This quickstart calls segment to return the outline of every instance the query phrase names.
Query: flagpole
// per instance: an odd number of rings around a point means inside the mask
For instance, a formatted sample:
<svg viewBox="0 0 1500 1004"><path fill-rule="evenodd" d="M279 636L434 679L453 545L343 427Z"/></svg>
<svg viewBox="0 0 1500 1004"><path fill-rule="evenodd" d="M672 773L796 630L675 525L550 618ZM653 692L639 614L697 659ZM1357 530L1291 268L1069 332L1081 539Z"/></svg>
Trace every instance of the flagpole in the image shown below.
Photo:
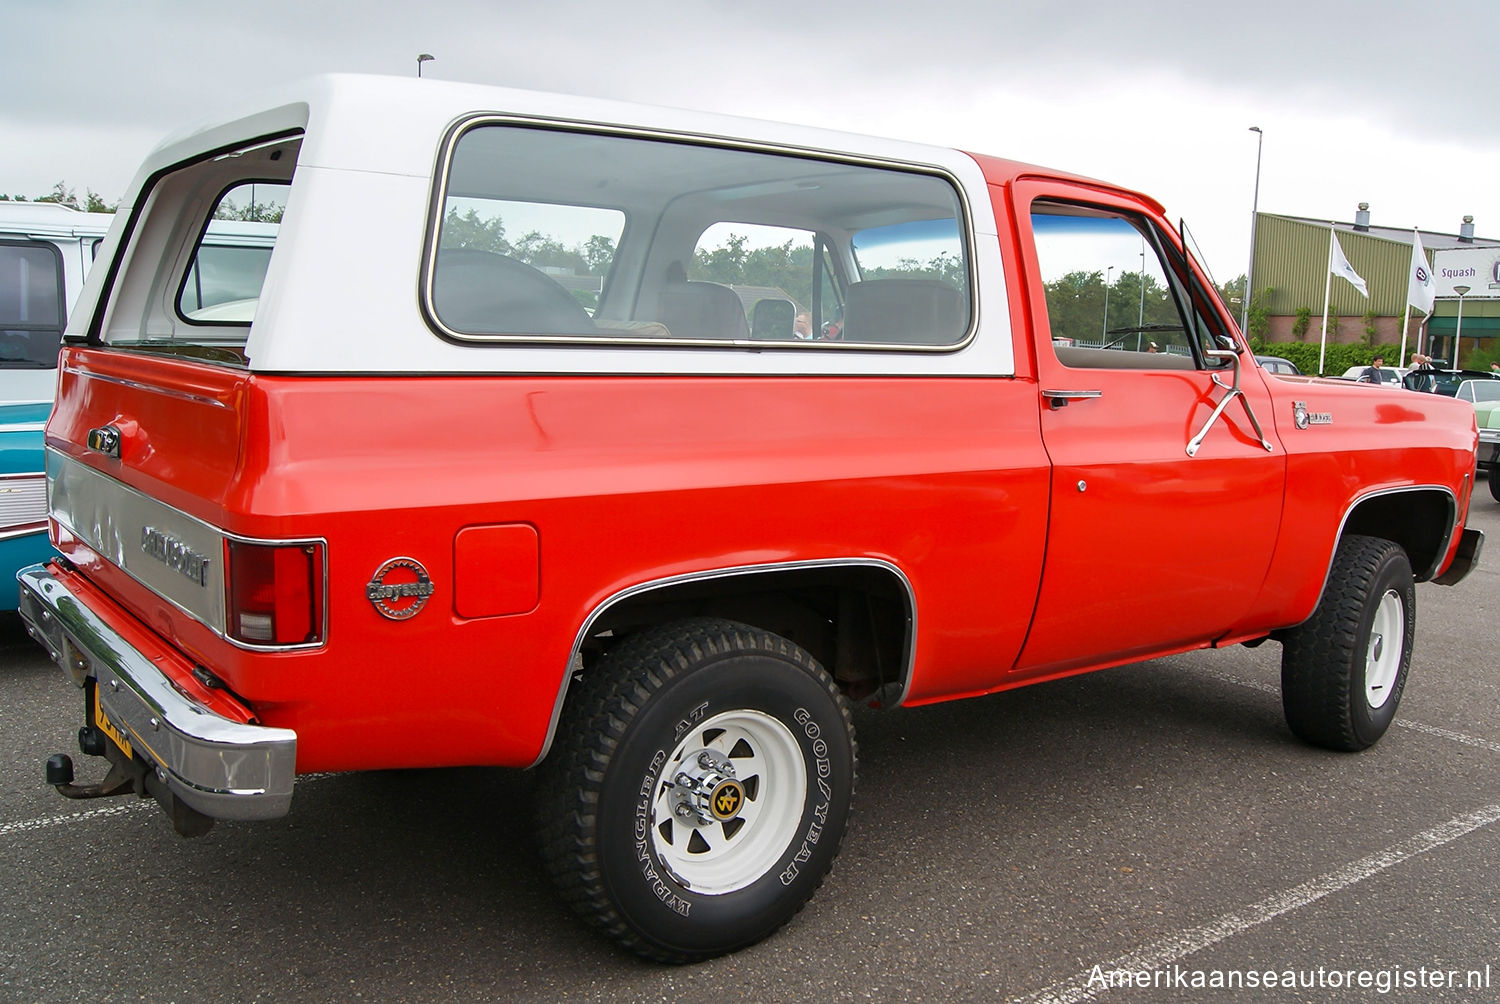
<svg viewBox="0 0 1500 1004"><path fill-rule="evenodd" d="M1407 365L1406 355L1407 343L1407 335L1409 323L1410 309L1409 294L1407 300L1401 333L1401 344L1400 353L1397 363L1397 367Z"/></svg>
<svg viewBox="0 0 1500 1004"><path fill-rule="evenodd" d="M1328 265L1325 271L1325 296L1320 343L1320 353L1318 375L1323 377L1325 364L1326 348L1327 325L1331 287L1332 265L1333 260L1334 224L1330 222L1330 238L1328 254Z"/></svg>

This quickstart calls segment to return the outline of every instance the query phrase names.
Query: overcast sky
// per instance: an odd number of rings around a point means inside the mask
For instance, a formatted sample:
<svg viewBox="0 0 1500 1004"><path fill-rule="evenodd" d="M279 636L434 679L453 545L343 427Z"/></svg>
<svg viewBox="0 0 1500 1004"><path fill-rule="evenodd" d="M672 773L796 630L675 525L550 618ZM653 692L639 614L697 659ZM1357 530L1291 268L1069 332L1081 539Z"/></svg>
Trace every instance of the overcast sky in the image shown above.
<svg viewBox="0 0 1500 1004"><path fill-rule="evenodd" d="M1265 131L1258 206L1268 212L1349 222L1359 201L1370 202L1373 224L1457 232L1463 214L1473 214L1479 235L1500 238L1500 82L1492 51L1500 33L1500 3L1439 4L1408 0L1265 0L1234 4L1205 0L901 0L548 0L518 4L509 0L254 0L0 0L0 192L36 198L60 182L118 200L142 157L166 132L268 85L327 70L415 75L417 53L434 54L423 76L617 98L811 124L960 147L1099 177L1145 191L1190 224L1221 282L1245 271L1256 163L1256 124Z"/></svg>

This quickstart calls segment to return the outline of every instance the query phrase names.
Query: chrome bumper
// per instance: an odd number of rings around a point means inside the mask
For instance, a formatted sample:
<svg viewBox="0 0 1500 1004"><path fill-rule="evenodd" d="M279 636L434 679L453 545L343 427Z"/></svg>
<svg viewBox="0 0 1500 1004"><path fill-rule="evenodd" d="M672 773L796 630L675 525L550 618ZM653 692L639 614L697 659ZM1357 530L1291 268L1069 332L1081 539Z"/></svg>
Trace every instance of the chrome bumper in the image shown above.
<svg viewBox="0 0 1500 1004"><path fill-rule="evenodd" d="M1460 543L1456 554L1448 569L1434 579L1436 583L1443 585L1453 585L1464 579L1477 565L1482 551L1485 537L1483 532L1477 529L1465 528L1462 532Z"/></svg>
<svg viewBox="0 0 1500 1004"><path fill-rule="evenodd" d="M98 700L108 718L127 732L134 750L183 803L212 818L244 820L281 817L289 810L295 774L296 732L230 721L183 695L146 655L135 649L73 594L42 564L20 570L20 613L30 632L80 687L92 676L96 681Z"/></svg>

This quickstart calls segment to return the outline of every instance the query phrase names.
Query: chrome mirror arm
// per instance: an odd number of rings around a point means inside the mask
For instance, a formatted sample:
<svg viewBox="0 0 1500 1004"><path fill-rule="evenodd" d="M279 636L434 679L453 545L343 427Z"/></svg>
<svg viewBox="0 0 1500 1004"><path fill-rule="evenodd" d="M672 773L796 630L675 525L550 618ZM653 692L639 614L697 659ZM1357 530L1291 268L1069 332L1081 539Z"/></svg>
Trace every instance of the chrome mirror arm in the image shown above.
<svg viewBox="0 0 1500 1004"><path fill-rule="evenodd" d="M1217 372L1211 375L1212 382L1227 392L1214 409L1200 430L1187 444L1186 452L1189 457L1194 457L1211 428L1234 399L1238 398L1263 448L1270 453L1275 449L1267 439L1248 399L1240 387L1240 358L1238 352L1227 350L1205 350L1207 358L1229 361L1233 368L1233 385L1225 385Z"/></svg>

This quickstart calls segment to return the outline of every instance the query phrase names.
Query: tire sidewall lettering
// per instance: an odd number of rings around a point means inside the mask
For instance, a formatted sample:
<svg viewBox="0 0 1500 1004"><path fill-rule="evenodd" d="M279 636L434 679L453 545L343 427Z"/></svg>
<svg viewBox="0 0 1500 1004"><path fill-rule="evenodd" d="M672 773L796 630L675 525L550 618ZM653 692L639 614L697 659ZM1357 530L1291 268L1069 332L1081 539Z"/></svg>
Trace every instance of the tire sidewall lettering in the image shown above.
<svg viewBox="0 0 1500 1004"><path fill-rule="evenodd" d="M827 742L821 738L821 728L806 708L798 707L793 715L794 722L802 727L802 736L811 742L807 750L812 753L813 779L817 793L808 827L792 859L777 877L783 886L792 884L801 872L800 865L808 861L812 853L812 847L818 843L824 831L834 790L827 780L831 771Z"/></svg>
<svg viewBox="0 0 1500 1004"><path fill-rule="evenodd" d="M651 845L651 806L654 800L662 769L666 763L669 752L665 749L658 749L653 756L648 769L639 787L634 819L634 831L636 858L642 878L650 891L664 906L683 917L689 917L692 904L676 894L663 877Z"/></svg>

